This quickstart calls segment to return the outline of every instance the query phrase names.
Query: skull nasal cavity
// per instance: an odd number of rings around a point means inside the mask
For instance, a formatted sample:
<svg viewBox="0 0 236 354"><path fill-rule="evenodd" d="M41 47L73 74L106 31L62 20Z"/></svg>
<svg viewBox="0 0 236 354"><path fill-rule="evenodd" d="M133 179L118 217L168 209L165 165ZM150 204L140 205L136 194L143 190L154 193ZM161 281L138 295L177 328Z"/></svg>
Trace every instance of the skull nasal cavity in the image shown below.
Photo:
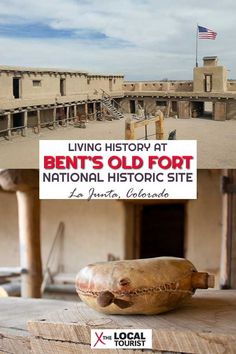
<svg viewBox="0 0 236 354"><path fill-rule="evenodd" d="M122 279L119 281L119 283L121 286L126 286L130 284L130 279L126 278Z"/></svg>

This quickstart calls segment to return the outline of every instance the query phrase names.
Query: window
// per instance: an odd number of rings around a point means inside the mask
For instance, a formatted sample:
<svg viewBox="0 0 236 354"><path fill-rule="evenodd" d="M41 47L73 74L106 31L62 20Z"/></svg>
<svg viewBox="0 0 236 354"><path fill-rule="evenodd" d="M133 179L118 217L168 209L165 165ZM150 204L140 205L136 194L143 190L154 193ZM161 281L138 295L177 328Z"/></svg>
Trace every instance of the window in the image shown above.
<svg viewBox="0 0 236 354"><path fill-rule="evenodd" d="M14 77L13 80L13 96L15 99L19 99L21 96L21 78Z"/></svg>
<svg viewBox="0 0 236 354"><path fill-rule="evenodd" d="M109 78L109 91L112 91L113 86L113 82L112 78Z"/></svg>
<svg viewBox="0 0 236 354"><path fill-rule="evenodd" d="M41 85L41 80L33 80L32 83L33 81L33 86L36 87L40 87Z"/></svg>
<svg viewBox="0 0 236 354"><path fill-rule="evenodd" d="M204 84L205 88L205 92L211 92L212 90L212 75L209 75L207 74L206 73L204 82L205 86Z"/></svg>
<svg viewBox="0 0 236 354"><path fill-rule="evenodd" d="M65 96L66 95L65 90L65 79L60 79L60 92L61 96Z"/></svg>

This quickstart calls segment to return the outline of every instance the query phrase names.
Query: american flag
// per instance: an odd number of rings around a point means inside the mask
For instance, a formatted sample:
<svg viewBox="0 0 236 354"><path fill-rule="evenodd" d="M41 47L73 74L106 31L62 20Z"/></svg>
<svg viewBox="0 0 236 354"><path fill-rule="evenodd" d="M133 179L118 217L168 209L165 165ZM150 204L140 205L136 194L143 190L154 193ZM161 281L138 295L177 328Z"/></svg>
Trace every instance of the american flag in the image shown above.
<svg viewBox="0 0 236 354"><path fill-rule="evenodd" d="M215 40L217 35L217 33L212 30L209 29L201 26L198 26L198 38L201 39L206 39Z"/></svg>

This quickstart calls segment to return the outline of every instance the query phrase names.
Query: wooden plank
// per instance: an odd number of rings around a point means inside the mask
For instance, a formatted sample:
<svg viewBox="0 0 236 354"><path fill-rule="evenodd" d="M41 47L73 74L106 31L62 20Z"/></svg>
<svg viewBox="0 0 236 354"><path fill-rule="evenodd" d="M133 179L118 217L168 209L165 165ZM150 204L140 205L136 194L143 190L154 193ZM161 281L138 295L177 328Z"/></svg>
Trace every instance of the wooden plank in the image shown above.
<svg viewBox="0 0 236 354"><path fill-rule="evenodd" d="M31 299L25 299L19 298L10 297L6 298L0 298L0 353L6 353L27 354L31 352L30 341L29 335L27 329L27 323L30 319L39 317L43 318L44 314L49 312L58 310L67 306L71 306L73 303L71 302L63 301Z"/></svg>
<svg viewBox="0 0 236 354"><path fill-rule="evenodd" d="M156 131L156 139L162 140L164 135L163 117L163 113L159 110L159 115L155 117L138 121L128 119L126 120L125 131L125 139L128 140L134 140L135 138L135 128L138 128L147 126L152 123L156 124L155 125Z"/></svg>
<svg viewBox="0 0 236 354"><path fill-rule="evenodd" d="M90 345L90 328L151 328L153 331L153 350L202 354L236 353L236 291L198 291L191 301L180 308L176 310L156 316L110 316L98 313L89 308L83 303L75 304L69 308L49 314L45 314L44 319L33 321L29 321L28 326L30 334L42 340L68 342Z"/></svg>
<svg viewBox="0 0 236 354"><path fill-rule="evenodd" d="M151 123L155 123L160 120L160 116L156 116L158 117L155 117L139 121L135 121L131 122L133 123L135 128L142 127L150 124Z"/></svg>
<svg viewBox="0 0 236 354"><path fill-rule="evenodd" d="M2 330L0 334L0 353L16 353L14 354L22 353L26 354L31 353L31 346L29 337L20 333L20 331L17 332L17 331L13 334L8 334L6 331Z"/></svg>
<svg viewBox="0 0 236 354"><path fill-rule="evenodd" d="M45 340L37 338L31 338L31 347L32 353L37 354L53 353L60 354L79 354L77 353L89 354L93 353L101 354L105 352L107 354L113 354L115 350L115 352L119 354L124 354L123 350L106 349L106 350L91 349L90 345L84 344L74 343L68 342L64 342L49 340ZM144 352L140 350L129 350L125 350L125 354L143 354ZM160 354L164 354L163 352L157 351L153 351L147 350L144 354L151 354L155 353ZM169 353L165 352L165 354L173 354Z"/></svg>

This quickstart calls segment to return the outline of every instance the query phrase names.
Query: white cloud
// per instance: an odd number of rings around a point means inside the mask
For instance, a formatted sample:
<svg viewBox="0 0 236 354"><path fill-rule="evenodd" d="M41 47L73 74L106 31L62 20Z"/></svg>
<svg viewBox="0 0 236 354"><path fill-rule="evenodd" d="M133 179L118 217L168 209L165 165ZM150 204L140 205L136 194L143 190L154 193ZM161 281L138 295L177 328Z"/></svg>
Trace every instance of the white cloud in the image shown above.
<svg viewBox="0 0 236 354"><path fill-rule="evenodd" d="M201 41L199 56L215 54L219 54L221 61L226 63L231 71L231 76L236 76L236 70L234 66L236 52L233 46L236 29L235 20L236 2L232 0L211 0L207 2L202 0L166 0L162 2L158 0L56 0L43 0L39 1L31 0L0 0L0 23L17 24L37 23L47 25L54 29L73 30L75 35L73 39L63 40L38 39L0 38L0 45L5 47L1 61L6 64L76 67L94 71L125 72L129 78L146 79L167 77L172 78L191 78L194 61L195 31L196 22L217 31L219 35L216 41ZM104 33L109 39L105 47L98 43L82 41L75 36L81 30L90 30ZM114 42L118 45L120 41L128 43L125 47L114 46Z"/></svg>

